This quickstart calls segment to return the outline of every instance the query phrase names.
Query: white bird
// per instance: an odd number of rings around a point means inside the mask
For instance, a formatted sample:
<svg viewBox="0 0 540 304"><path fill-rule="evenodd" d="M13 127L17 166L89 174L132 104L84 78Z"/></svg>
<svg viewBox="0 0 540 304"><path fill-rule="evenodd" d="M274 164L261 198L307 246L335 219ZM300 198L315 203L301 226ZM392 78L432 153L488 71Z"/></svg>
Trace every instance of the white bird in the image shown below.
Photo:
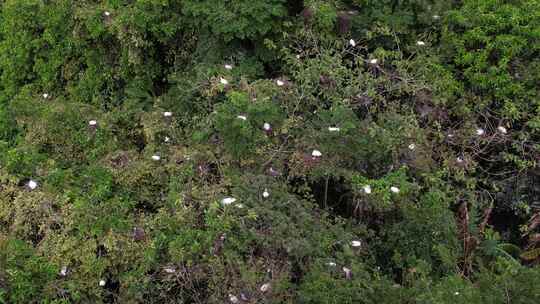
<svg viewBox="0 0 540 304"><path fill-rule="evenodd" d="M340 128L338 127L328 127L328 131L333 132L339 132L340 130Z"/></svg>
<svg viewBox="0 0 540 304"><path fill-rule="evenodd" d="M462 157L457 157L456 160L458 163L463 163L463 161L464 161Z"/></svg>
<svg viewBox="0 0 540 304"><path fill-rule="evenodd" d="M360 247L362 243L360 243L362 242L358 240L354 240L352 241L351 242L351 246L354 247Z"/></svg>
<svg viewBox="0 0 540 304"><path fill-rule="evenodd" d="M479 128L476 130L476 134L479 136L481 136L485 134L485 130L481 128Z"/></svg>
<svg viewBox="0 0 540 304"><path fill-rule="evenodd" d="M65 276L67 275L67 267L65 266L63 266L60 271L59 274L64 277Z"/></svg>
<svg viewBox="0 0 540 304"><path fill-rule="evenodd" d="M500 126L497 128L501 133L506 134L507 134L507 130L504 126Z"/></svg>
<svg viewBox="0 0 540 304"><path fill-rule="evenodd" d="M265 198L267 198L271 195L270 194L266 188L263 193L262 192L262 196Z"/></svg>
<svg viewBox="0 0 540 304"><path fill-rule="evenodd" d="M229 64L225 64L224 68L225 66L225 69L230 70L234 69L233 68L233 66Z"/></svg>
<svg viewBox="0 0 540 304"><path fill-rule="evenodd" d="M417 146L413 143L412 143L408 145L408 147L410 150L414 150L416 147Z"/></svg>
<svg viewBox="0 0 540 304"><path fill-rule="evenodd" d="M223 78L220 78L220 83L224 85L227 85L229 83L227 79Z"/></svg>
<svg viewBox="0 0 540 304"><path fill-rule="evenodd" d="M419 46L425 46L425 42L423 41L418 41L415 43Z"/></svg>
<svg viewBox="0 0 540 304"><path fill-rule="evenodd" d="M158 161L162 158L158 155L154 155L151 157L153 159L151 160Z"/></svg>
<svg viewBox="0 0 540 304"><path fill-rule="evenodd" d="M263 129L266 131L270 131L271 129L271 125L268 123L264 123L263 125Z"/></svg>
<svg viewBox="0 0 540 304"><path fill-rule="evenodd" d="M91 120L87 123L91 126L96 126L97 125L97 121L95 120Z"/></svg>
<svg viewBox="0 0 540 304"><path fill-rule="evenodd" d="M356 44L355 40L351 39L350 38L349 43L353 48L354 46L355 48Z"/></svg>
<svg viewBox="0 0 540 304"><path fill-rule="evenodd" d="M38 183L36 181L32 180L31 179L28 183L28 187L32 190L34 190L38 187Z"/></svg>
<svg viewBox="0 0 540 304"><path fill-rule="evenodd" d="M104 14L106 16L110 16L111 13L109 11L105 11Z"/></svg>
<svg viewBox="0 0 540 304"><path fill-rule="evenodd" d="M166 143L170 142L170 139L167 135L164 139L165 144Z"/></svg>
<svg viewBox="0 0 540 304"><path fill-rule="evenodd" d="M239 300L237 296L230 294L229 293L229 298L230 302L234 304L239 303Z"/></svg>
<svg viewBox="0 0 540 304"><path fill-rule="evenodd" d="M102 280L99 281L99 286L103 287L104 286L106 285L106 281L102 279Z"/></svg>
<svg viewBox="0 0 540 304"><path fill-rule="evenodd" d="M269 290L271 286L271 284L270 283L266 283L264 284L260 287L260 291L263 292L265 292Z"/></svg>
<svg viewBox="0 0 540 304"><path fill-rule="evenodd" d="M371 186L369 185L365 185L364 187L363 185L363 190L366 194L370 194L372 191Z"/></svg>
<svg viewBox="0 0 540 304"><path fill-rule="evenodd" d="M283 81L279 79L277 81L276 79L276 84L279 86L283 86L285 84L284 81Z"/></svg>
<svg viewBox="0 0 540 304"><path fill-rule="evenodd" d="M378 59L372 59L368 62L370 62L370 64L377 64L378 63Z"/></svg>
<svg viewBox="0 0 540 304"><path fill-rule="evenodd" d="M167 267L166 268L165 266L164 271L167 273L171 274L176 272L175 268L171 266Z"/></svg>
<svg viewBox="0 0 540 304"><path fill-rule="evenodd" d="M325 264L332 267L334 267L338 265L334 262L329 262Z"/></svg>
<svg viewBox="0 0 540 304"><path fill-rule="evenodd" d="M351 269L350 269L346 267L342 267L342 269L344 272L347 279L350 279L351 277L351 271L352 273Z"/></svg>
<svg viewBox="0 0 540 304"><path fill-rule="evenodd" d="M390 188L391 192L395 193L399 193L400 191L401 190L397 187L393 186Z"/></svg>
<svg viewBox="0 0 540 304"><path fill-rule="evenodd" d="M313 156L311 157L317 157L315 158L320 157L322 156L322 153L318 150L313 150L311 155Z"/></svg>
<svg viewBox="0 0 540 304"><path fill-rule="evenodd" d="M247 121L247 117L243 115L238 115L237 118L245 121L246 119Z"/></svg>
<svg viewBox="0 0 540 304"><path fill-rule="evenodd" d="M229 197L225 197L227 198L222 199L221 203L224 205L229 205L235 202L236 202L236 198Z"/></svg>
<svg viewBox="0 0 540 304"><path fill-rule="evenodd" d="M300 55L296 55L296 59L300 59L302 57Z"/></svg>
<svg viewBox="0 0 540 304"><path fill-rule="evenodd" d="M168 112L164 112L163 115L165 117L171 117L172 116L172 112L166 111Z"/></svg>
<svg viewBox="0 0 540 304"><path fill-rule="evenodd" d="M42 96L44 99L48 99L49 98L49 94L47 93L43 93Z"/></svg>

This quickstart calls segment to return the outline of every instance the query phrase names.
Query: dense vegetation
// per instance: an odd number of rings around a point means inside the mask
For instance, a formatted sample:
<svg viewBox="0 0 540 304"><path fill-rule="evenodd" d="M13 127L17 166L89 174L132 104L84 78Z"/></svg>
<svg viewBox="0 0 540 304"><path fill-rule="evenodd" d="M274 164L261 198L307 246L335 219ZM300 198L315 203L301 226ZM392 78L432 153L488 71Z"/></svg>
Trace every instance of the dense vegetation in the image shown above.
<svg viewBox="0 0 540 304"><path fill-rule="evenodd" d="M0 0L0 303L540 303L540 48L540 0L107 0Z"/></svg>

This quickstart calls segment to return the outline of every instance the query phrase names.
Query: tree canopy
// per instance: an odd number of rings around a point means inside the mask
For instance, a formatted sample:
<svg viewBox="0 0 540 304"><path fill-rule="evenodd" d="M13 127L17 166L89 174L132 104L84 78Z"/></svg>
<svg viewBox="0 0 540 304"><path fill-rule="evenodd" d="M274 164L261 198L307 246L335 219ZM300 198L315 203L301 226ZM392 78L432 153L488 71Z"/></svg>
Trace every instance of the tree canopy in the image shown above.
<svg viewBox="0 0 540 304"><path fill-rule="evenodd" d="M540 1L536 0L135 0L0 0L0 303L509 303L540 303Z"/></svg>

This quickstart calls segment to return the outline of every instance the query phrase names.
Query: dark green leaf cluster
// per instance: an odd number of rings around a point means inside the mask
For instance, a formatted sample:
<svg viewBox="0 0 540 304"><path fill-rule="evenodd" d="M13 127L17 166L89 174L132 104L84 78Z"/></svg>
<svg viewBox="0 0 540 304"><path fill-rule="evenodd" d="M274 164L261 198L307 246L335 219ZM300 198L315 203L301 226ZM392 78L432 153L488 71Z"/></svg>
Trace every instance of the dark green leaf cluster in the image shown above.
<svg viewBox="0 0 540 304"><path fill-rule="evenodd" d="M99 0L0 0L0 303L535 303L539 303L540 263L540 7L539 1L468 0L462 1L424 0L303 0Z"/></svg>

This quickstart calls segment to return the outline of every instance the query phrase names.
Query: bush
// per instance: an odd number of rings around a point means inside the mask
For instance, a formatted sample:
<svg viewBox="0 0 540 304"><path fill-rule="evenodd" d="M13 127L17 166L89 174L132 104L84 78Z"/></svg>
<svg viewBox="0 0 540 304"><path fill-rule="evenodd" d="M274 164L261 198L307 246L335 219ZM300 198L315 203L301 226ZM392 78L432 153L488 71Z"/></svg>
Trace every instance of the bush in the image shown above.
<svg viewBox="0 0 540 304"><path fill-rule="evenodd" d="M538 35L540 26L538 1L467 0L463 1L355 1L215 0L67 1L0 0L0 303L537 303L540 193L538 167L540 148Z"/></svg>

